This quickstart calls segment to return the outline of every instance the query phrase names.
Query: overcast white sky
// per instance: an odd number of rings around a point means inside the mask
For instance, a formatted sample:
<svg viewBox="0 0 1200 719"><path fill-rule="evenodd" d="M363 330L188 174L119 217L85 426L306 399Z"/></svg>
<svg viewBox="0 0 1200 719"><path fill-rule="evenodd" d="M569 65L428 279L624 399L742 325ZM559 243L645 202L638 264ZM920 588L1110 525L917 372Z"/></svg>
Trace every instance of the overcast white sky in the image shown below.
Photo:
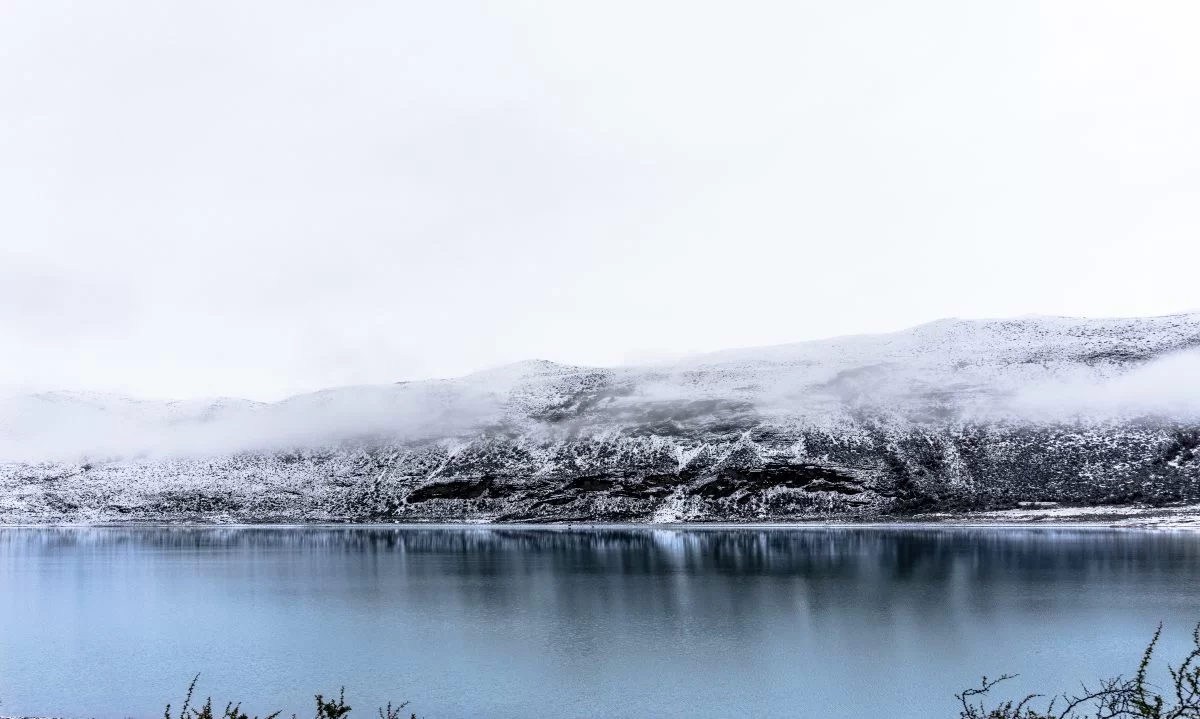
<svg viewBox="0 0 1200 719"><path fill-rule="evenodd" d="M3 0L0 4L0 390L91 389L176 398L224 394L269 399L330 385L454 375L522 358L612 365L685 352L895 329L945 316L1161 314L1200 308L1200 3L1078 0L783 2L588 2L120 1Z"/></svg>

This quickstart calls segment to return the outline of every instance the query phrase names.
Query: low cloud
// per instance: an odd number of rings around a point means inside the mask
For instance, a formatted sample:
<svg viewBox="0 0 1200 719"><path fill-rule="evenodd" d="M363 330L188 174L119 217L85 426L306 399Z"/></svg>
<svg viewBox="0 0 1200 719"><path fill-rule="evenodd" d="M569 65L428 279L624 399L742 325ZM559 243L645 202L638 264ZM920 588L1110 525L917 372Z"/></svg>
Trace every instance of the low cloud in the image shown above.
<svg viewBox="0 0 1200 719"><path fill-rule="evenodd" d="M1200 348L1129 366L1065 359L1049 362L982 362L964 365L950 360L873 363L804 362L784 363L738 361L700 366L591 371L543 362L519 363L458 379L329 389L269 404L233 399L164 402L90 393L47 393L0 400L0 460L93 459L124 457L201 456L325 447L351 439L378 438L404 442L473 436L503 424L528 430L551 427L534 419L539 410L557 406L583 408L583 414L571 417L570 430L600 431L654 421L687 421L696 413L730 412L786 425L844 420L861 411L902 422L945 421L1109 422L1150 417L1174 421L1200 421ZM585 402L597 394L610 393L605 404Z"/></svg>
<svg viewBox="0 0 1200 719"><path fill-rule="evenodd" d="M401 385L385 385L339 388L295 397L272 405L233 399L180 402L140 401L113 395L54 393L12 398L0 405L0 460L27 461L144 456L211 455L251 451L276 451L300 447L321 447L354 438L383 436L404 441L453 436L471 431L501 416L500 398L485 389L451 381Z"/></svg>
<svg viewBox="0 0 1200 719"><path fill-rule="evenodd" d="M1069 377L1037 384L1019 393L1011 404L1011 408L1021 416L1034 420L1073 417L1123 418L1148 415L1171 419L1187 420L1200 419L1200 348L1160 357L1122 373L1100 379L1079 377Z"/></svg>

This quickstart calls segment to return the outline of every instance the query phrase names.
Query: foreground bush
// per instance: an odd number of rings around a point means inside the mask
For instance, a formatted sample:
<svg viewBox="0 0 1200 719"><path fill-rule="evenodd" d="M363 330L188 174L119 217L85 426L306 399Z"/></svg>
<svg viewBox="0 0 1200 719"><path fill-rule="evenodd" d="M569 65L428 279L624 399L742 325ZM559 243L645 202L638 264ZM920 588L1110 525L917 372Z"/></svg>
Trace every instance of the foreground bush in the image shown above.
<svg viewBox="0 0 1200 719"><path fill-rule="evenodd" d="M202 706L194 707L191 703L199 675L189 685L185 699L177 716L172 718L170 703L166 707L163 719L250 719L247 714L241 711L241 703L228 702L220 715L214 714L212 698L208 697ZM316 708L315 719L342 719L351 711L351 707L344 703L344 687L340 690L337 701L327 700L320 694L315 695ZM390 702L387 706L378 709L379 719L402 719L401 711L409 702L393 706ZM263 719L277 719L282 712L277 711L268 715ZM416 719L416 714L411 714L410 719ZM296 715L292 714L292 719L296 719ZM252 719L258 719L257 715Z"/></svg>
<svg viewBox="0 0 1200 719"><path fill-rule="evenodd" d="M1062 696L1048 701L1043 711L1032 708L1041 695L1031 695L1019 700L1008 700L991 708L986 707L983 700L998 684L1013 677L1006 675L994 680L983 678L980 687L966 690L956 696L962 706L959 719L1200 719L1200 624L1193 632L1193 647L1178 667L1167 666L1172 683L1165 693L1147 681L1147 673L1162 630L1161 624L1144 652L1133 679L1119 677L1102 681L1093 688L1083 687L1079 694Z"/></svg>

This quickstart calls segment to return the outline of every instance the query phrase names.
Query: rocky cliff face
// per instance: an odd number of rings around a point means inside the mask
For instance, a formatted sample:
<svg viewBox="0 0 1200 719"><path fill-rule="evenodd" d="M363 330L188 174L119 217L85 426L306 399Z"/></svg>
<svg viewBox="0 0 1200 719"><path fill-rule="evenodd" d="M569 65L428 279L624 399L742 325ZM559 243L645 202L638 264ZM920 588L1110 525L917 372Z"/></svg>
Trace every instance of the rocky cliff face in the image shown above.
<svg viewBox="0 0 1200 719"><path fill-rule="evenodd" d="M600 370L533 361L453 380L329 390L267 405L238 401L158 403L91 395L53 394L11 399L0 410L0 435L10 460L0 465L0 521L220 520L225 521L558 521L571 520L662 521L708 520L759 521L801 518L868 518L940 510L990 509L1037 501L1087 504L1196 502L1200 493L1200 314L1129 320L1026 319L1002 321L942 321L899 333L707 355L668 365Z"/></svg>

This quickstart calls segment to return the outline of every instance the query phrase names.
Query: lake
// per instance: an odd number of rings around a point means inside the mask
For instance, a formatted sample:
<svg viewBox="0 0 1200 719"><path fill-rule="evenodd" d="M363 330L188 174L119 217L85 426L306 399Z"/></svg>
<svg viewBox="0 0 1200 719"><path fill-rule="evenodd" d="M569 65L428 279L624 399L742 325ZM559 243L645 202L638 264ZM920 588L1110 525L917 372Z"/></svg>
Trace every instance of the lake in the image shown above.
<svg viewBox="0 0 1200 719"><path fill-rule="evenodd" d="M408 700L421 718L512 717L955 717L953 694L986 674L1021 673L1007 694L1076 688L1080 680L1131 672L1158 622L1164 622L1163 656L1178 659L1200 614L1200 533L1032 528L576 528L474 527L257 528L0 528L0 715L159 717L168 700L177 707L192 676L201 673L198 694L243 700L251 715L280 709L310 717L313 692L335 693L344 683L353 718L370 719L382 702Z"/></svg>

